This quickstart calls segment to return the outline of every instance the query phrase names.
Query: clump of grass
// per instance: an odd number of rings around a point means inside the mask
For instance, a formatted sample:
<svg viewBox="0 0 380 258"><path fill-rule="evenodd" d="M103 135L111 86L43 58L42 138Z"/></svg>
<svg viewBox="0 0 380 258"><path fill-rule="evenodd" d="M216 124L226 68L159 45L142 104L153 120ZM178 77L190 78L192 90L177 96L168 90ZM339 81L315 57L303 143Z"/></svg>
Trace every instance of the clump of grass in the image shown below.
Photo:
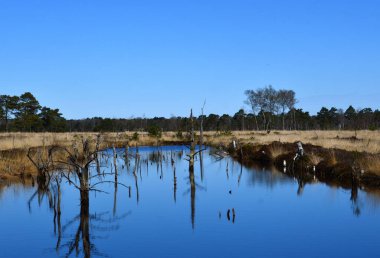
<svg viewBox="0 0 380 258"><path fill-rule="evenodd" d="M281 144L272 144L268 146L268 150L270 151L272 158L274 158L274 159L281 155L282 155L288 152Z"/></svg>
<svg viewBox="0 0 380 258"><path fill-rule="evenodd" d="M338 162L335 151L334 150L330 150L328 153L328 157L327 158L329 165L336 165Z"/></svg>
<svg viewBox="0 0 380 258"><path fill-rule="evenodd" d="M139 134L136 132L135 131L131 138L131 140L138 141L139 139Z"/></svg>
<svg viewBox="0 0 380 258"><path fill-rule="evenodd" d="M181 130L177 131L177 133L175 134L175 138L176 137L179 139L183 139L184 138L183 134Z"/></svg>
<svg viewBox="0 0 380 258"><path fill-rule="evenodd" d="M323 161L323 158L315 153L313 152L312 152L308 154L308 157L311 163L316 166L317 165L322 161Z"/></svg>

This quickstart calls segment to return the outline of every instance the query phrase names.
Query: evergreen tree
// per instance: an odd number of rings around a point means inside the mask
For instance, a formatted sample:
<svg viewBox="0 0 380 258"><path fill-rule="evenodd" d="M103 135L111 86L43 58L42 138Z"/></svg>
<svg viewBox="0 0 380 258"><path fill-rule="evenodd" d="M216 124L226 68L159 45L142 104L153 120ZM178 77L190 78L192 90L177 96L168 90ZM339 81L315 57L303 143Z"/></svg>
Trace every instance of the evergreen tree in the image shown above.
<svg viewBox="0 0 380 258"><path fill-rule="evenodd" d="M20 96L19 100L17 104L17 110L15 113L15 124L17 129L24 131L38 131L42 129L42 121L37 113L40 111L41 107L38 101L30 92L26 92Z"/></svg>
<svg viewBox="0 0 380 258"><path fill-rule="evenodd" d="M52 109L47 107L43 107L39 116L41 118L43 127L45 131L56 132L61 132L66 130L66 122L62 115L59 111L59 109Z"/></svg>
<svg viewBox="0 0 380 258"><path fill-rule="evenodd" d="M11 117L14 115L17 108L18 99L20 99L16 96L2 95L0 95L0 118L3 122L4 124L3 129L4 127L5 131L8 131L9 127L9 120L13 118Z"/></svg>

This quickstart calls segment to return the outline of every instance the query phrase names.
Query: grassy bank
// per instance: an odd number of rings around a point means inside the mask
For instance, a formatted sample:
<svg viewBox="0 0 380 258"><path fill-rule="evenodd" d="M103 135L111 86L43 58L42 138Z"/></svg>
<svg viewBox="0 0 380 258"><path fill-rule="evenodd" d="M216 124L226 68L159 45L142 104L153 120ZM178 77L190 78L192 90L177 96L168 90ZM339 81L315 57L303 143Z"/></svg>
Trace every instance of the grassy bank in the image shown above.
<svg viewBox="0 0 380 258"><path fill-rule="evenodd" d="M339 151L343 151L355 153L365 153L356 156L355 164L362 170L369 171L380 175L380 131L374 131L273 131L269 133L253 131L237 131L224 133L216 132L204 132L204 143L213 146L229 146L234 139L241 145L254 146L254 149L269 145L271 158L275 161L278 156L294 152L294 142L300 141L306 145L315 146L319 146L327 151L322 154L321 150L316 153L309 153L309 156L315 165L321 161L332 160L337 159L336 155ZM97 137L98 133L0 133L0 176L3 177L11 175L29 175L35 173L35 169L28 159L26 155L29 148L34 148L54 146L70 147L74 141L82 138L93 139ZM127 145L132 146L139 145L174 144L180 144L186 142L186 137L184 133L182 136L174 132L164 132L160 139L150 137L146 132L124 132L120 133L101 133L102 141L101 149L114 145L120 147ZM341 160L336 161L337 163L344 162L352 162L345 157L345 161ZM280 142L282 145L270 145L272 142Z"/></svg>
<svg viewBox="0 0 380 258"><path fill-rule="evenodd" d="M273 131L269 133L253 131L238 131L222 133L210 131L204 133L204 140L207 144L214 145L225 145L230 143L233 139L238 141L243 144L250 143L260 145L269 144L276 141L287 143L293 143L297 141L307 144L329 148L341 149L349 151L366 152L375 154L380 152L380 131L278 131ZM50 146L54 145L67 146L71 145L72 141L79 137L95 138L98 133L93 133L0 133L0 151L16 149L27 149L31 147ZM111 144L123 145L128 141L130 145L152 145L157 144L157 139L151 137L145 132L140 132L134 137L135 132L124 132L120 133L103 133L102 135L104 144ZM177 133L173 132L164 132L159 140L161 143L179 143L187 140L182 137L178 137Z"/></svg>
<svg viewBox="0 0 380 258"><path fill-rule="evenodd" d="M346 187L358 186L362 186L374 188L380 188L380 154L372 154L364 152L356 152L337 149L329 149L309 144L303 145L304 155L295 159L296 153L296 145L289 143L274 142L267 145L262 145L244 144L241 148L235 149L230 145L227 149L232 156L246 165L258 165L268 168L274 167L278 170L306 182L310 182L316 180Z"/></svg>

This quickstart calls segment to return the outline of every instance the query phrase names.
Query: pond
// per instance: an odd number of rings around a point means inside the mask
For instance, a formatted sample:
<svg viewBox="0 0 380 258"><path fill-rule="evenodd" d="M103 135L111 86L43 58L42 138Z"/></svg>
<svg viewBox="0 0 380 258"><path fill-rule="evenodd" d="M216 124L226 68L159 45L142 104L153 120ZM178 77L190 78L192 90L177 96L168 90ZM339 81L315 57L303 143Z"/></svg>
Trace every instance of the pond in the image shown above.
<svg viewBox="0 0 380 258"><path fill-rule="evenodd" d="M380 194L359 189L344 189L315 182L307 184L287 174L263 168L247 168L228 157L215 156L210 148L202 153L202 167L199 156L196 161L194 174L189 173L186 157L188 149L182 146L139 147L140 165L136 167L133 157L126 161L122 155L123 149L118 149L117 167L118 177L115 185L113 160L107 154L112 154L112 150L105 150L100 160L100 172L95 165L91 168L91 180L96 187L89 194L88 203L80 201L80 192L64 178L52 180L49 192L38 192L37 187L30 184L9 184L0 186L0 217L1 223L0 246L0 257L96 257L100 256L119 257L380 257ZM136 151L130 148L131 155Z"/></svg>

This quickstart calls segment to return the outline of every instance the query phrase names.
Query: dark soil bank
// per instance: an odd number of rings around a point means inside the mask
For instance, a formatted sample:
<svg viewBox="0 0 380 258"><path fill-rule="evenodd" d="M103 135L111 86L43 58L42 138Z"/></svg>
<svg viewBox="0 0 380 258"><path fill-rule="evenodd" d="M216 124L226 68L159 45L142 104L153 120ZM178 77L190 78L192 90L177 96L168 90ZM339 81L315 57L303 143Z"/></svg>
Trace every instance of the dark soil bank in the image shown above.
<svg viewBox="0 0 380 258"><path fill-rule="evenodd" d="M328 149L321 147L308 144L303 145L304 155L295 159L298 148L296 143L288 143L274 142L268 145L258 145L248 144L234 148L232 144L226 148L231 156L240 161L245 165L251 165L274 166L279 170L291 176L298 177L307 182L317 179L328 184L339 185L346 188L350 187L361 186L372 188L380 188L380 171L372 168L375 166L368 166L368 162L379 160L380 156L367 153L351 152L338 149Z"/></svg>

